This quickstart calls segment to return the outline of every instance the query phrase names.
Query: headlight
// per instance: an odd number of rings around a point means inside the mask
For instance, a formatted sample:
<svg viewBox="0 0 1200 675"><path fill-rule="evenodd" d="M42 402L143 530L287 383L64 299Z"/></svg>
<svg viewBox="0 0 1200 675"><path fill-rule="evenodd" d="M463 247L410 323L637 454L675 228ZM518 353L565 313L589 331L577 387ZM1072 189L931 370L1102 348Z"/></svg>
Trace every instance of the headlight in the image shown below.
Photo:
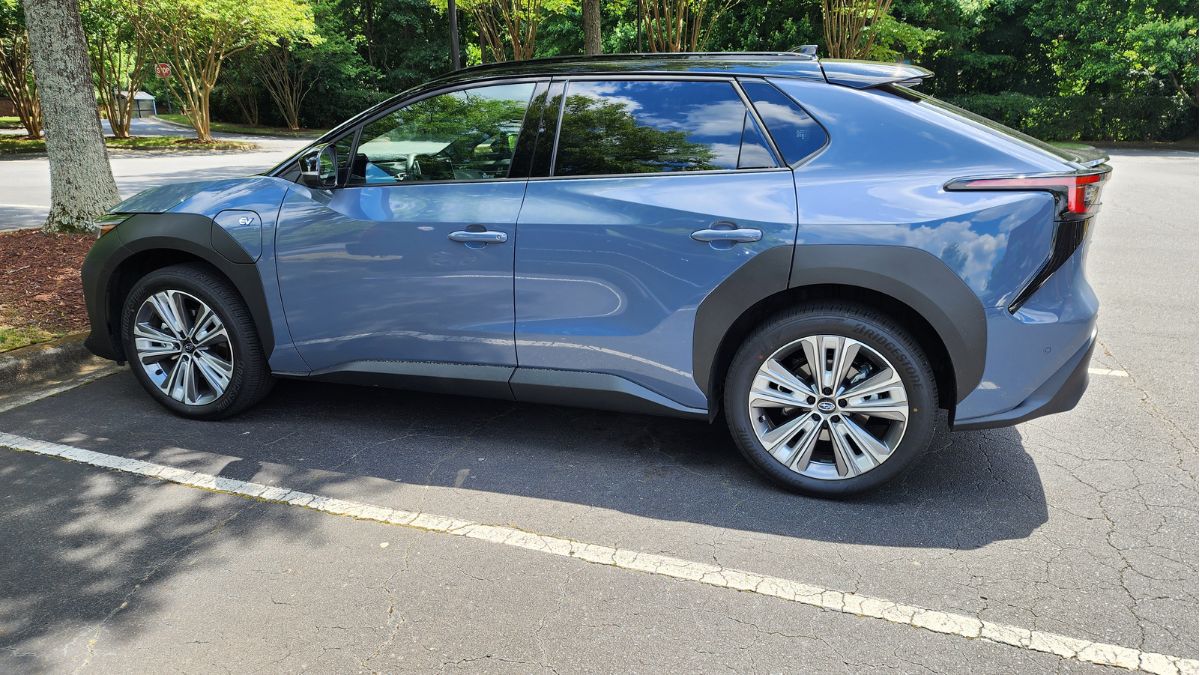
<svg viewBox="0 0 1200 675"><path fill-rule="evenodd" d="M98 239L111 231L131 216L131 214L114 213L110 213L102 216L91 222L97 234Z"/></svg>

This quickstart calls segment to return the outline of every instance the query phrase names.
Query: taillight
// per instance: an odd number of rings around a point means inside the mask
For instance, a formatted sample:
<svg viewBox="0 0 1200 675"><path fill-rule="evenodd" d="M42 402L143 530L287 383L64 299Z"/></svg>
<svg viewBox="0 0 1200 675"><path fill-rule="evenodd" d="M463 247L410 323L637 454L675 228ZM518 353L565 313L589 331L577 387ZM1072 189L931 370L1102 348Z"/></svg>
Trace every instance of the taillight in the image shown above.
<svg viewBox="0 0 1200 675"><path fill-rule="evenodd" d="M953 180L945 185L946 190L1029 190L1048 191L1056 194L1065 205L1062 216L1067 217L1087 216L1094 212L1099 203L1100 190L1103 182L1108 178L1111 168L1104 165L1102 168L1079 173L1024 176L973 177Z"/></svg>

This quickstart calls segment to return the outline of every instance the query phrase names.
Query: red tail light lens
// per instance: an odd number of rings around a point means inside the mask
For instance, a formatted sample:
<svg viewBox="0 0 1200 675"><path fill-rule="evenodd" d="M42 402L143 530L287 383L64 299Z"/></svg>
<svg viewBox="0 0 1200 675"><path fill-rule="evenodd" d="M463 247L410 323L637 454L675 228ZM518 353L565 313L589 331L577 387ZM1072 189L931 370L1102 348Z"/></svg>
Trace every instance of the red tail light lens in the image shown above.
<svg viewBox="0 0 1200 675"><path fill-rule="evenodd" d="M1049 191L1058 195L1065 203L1064 216L1069 215L1082 216L1091 214L1099 204L1100 188L1108 176L1111 169L1105 166L1103 169L1085 173L1030 176L1009 176L968 178L958 179L946 184L945 189L950 190L1032 190Z"/></svg>

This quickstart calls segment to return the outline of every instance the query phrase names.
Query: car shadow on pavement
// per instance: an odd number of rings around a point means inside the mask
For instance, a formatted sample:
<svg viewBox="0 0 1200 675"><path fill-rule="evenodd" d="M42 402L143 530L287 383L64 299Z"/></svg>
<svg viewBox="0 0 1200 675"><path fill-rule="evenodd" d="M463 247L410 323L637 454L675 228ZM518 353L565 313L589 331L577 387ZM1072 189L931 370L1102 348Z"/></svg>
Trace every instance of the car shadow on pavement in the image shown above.
<svg viewBox="0 0 1200 675"><path fill-rule="evenodd" d="M289 464L289 456L303 456L307 465L410 484L449 486L583 504L661 520L683 521L812 540L869 545L957 549L979 548L997 540L1025 538L1048 519L1041 478L1016 429L940 434L933 450L897 481L867 495L836 501L796 496L766 482L738 453L724 426L668 418L304 382L281 382L269 402L248 416L255 421L287 416L298 426L286 442L261 448L254 456L258 461ZM312 439L339 435L342 442L326 445Z"/></svg>
<svg viewBox="0 0 1200 675"><path fill-rule="evenodd" d="M687 522L814 541L965 550L1000 540L1026 537L1048 518L1039 474L1015 429L948 435L904 478L872 494L840 502L793 496L765 482L740 457L722 427L673 419L285 380L262 405L236 418L214 424L176 418L149 400L128 372L0 414L0 431L202 471L344 497L386 485L433 485L586 505L658 520ZM3 451L0 475L0 671L24 672L54 669L47 654L91 653L98 640L102 649L119 649L115 636L139 631L139 623L165 610L167 589L197 583L189 574L221 566L223 553L283 532L290 539L319 542L322 536L310 512L23 453ZM211 602L238 601L211 587L202 591Z"/></svg>
<svg viewBox="0 0 1200 675"><path fill-rule="evenodd" d="M262 465L288 470L375 478L401 484L454 487L599 507L660 520L688 522L811 540L883 546L974 549L995 541L1024 538L1048 519L1042 482L1017 429L942 434L932 450L902 478L868 495L837 501L798 497L769 484L742 459L722 426L674 419L380 389L284 380L259 407L221 423L193 422L174 417L150 401L129 373L122 373L86 387L107 403L82 415L63 412L82 438L104 438L81 446L171 464L180 451L224 456L222 476L253 480ZM45 440L60 440L62 433L38 429L54 419L53 409L79 407L71 399L88 395L78 390L0 416L0 429ZM318 484L291 485L272 475L277 484L317 492ZM40 414L42 425L14 421Z"/></svg>

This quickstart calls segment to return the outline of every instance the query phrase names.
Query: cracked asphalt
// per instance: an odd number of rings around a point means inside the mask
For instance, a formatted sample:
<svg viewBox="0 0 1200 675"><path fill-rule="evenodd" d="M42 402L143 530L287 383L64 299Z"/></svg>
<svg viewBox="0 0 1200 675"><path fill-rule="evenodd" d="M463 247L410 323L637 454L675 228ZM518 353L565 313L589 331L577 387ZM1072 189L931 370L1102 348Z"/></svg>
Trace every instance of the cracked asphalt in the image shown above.
<svg viewBox="0 0 1200 675"><path fill-rule="evenodd" d="M950 434L902 482L855 501L831 502L792 496L768 486L746 467L719 428L677 420L340 386L283 381L263 405L227 423L196 423L176 419L152 403L125 371L0 414L0 432L384 507L439 514L574 540L721 565L1006 624L1191 659L1197 658L1197 155L1191 152L1113 151L1114 174L1090 250L1089 274L1103 304L1095 367L1125 371L1129 377L1096 376L1077 410L1003 430ZM188 487L0 448L0 671L506 671L784 671L1023 672L1111 670L1042 653L803 606L759 595Z"/></svg>

